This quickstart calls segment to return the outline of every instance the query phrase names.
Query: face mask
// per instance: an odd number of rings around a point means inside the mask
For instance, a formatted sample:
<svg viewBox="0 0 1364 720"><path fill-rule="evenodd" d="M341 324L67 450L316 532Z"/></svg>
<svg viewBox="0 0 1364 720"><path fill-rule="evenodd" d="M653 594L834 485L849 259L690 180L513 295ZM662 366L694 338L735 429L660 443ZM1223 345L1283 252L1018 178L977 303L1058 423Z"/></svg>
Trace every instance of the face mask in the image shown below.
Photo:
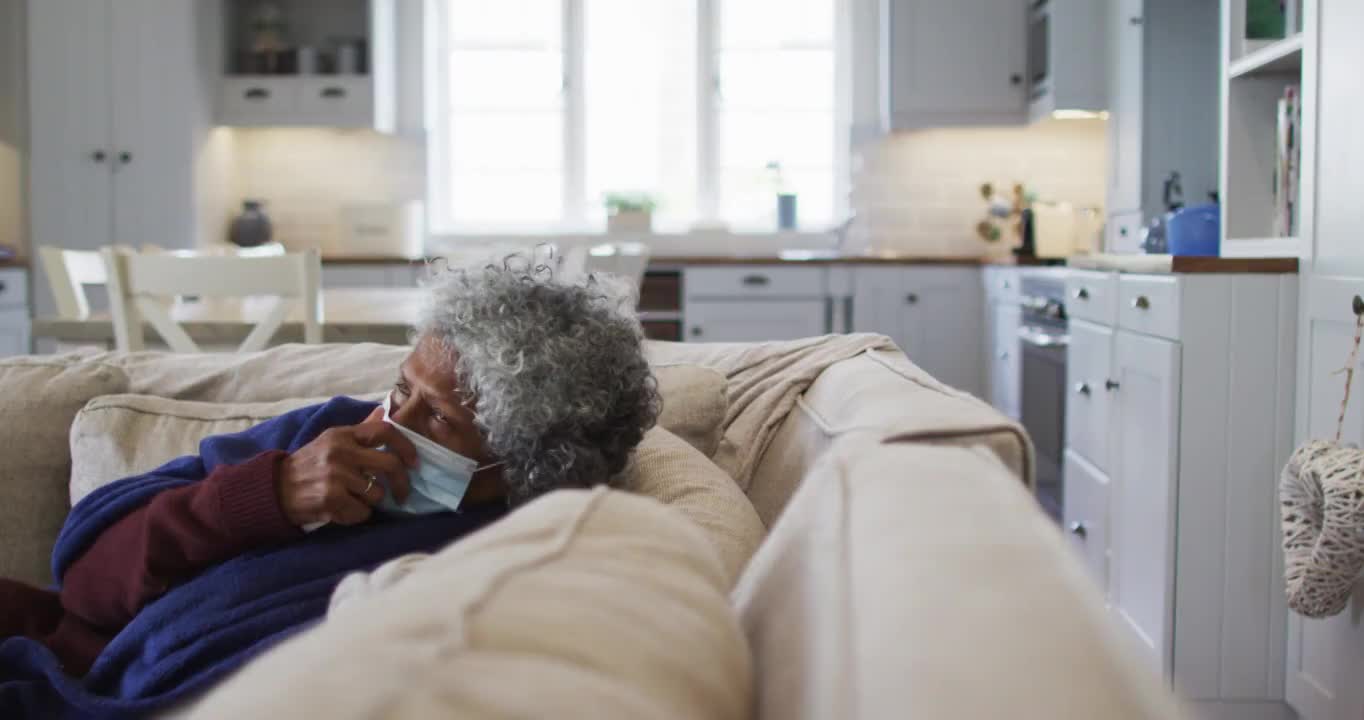
<svg viewBox="0 0 1364 720"><path fill-rule="evenodd" d="M391 392L384 400L384 421L392 425L414 445L420 463L415 469L409 469L410 492L406 501L399 505L390 490L377 505L378 510L398 514L417 515L458 510L474 473L501 463L478 466L477 461L455 452L393 421L390 416Z"/></svg>

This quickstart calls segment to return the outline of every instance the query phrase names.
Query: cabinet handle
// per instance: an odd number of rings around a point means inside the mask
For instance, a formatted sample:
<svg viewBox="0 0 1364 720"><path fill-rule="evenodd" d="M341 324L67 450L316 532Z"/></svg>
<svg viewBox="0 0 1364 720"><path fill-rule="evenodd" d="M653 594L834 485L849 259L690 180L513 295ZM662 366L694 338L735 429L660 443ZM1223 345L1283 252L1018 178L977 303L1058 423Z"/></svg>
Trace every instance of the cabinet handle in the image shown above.
<svg viewBox="0 0 1364 720"><path fill-rule="evenodd" d="M1006 361L1009 357L1009 353L1007 351L1003 351L998 354L998 359L1002 361Z"/></svg>
<svg viewBox="0 0 1364 720"><path fill-rule="evenodd" d="M906 303L910 305L918 304L919 300L919 296L915 293L909 293L906 297Z"/></svg>
<svg viewBox="0 0 1364 720"><path fill-rule="evenodd" d="M244 91L243 96L246 100L257 101L264 100L269 98L271 94L269 89L258 87L252 87Z"/></svg>
<svg viewBox="0 0 1364 720"><path fill-rule="evenodd" d="M1105 389L1109 391L1114 391L1118 390L1120 386L1119 382L1109 379L1105 381Z"/></svg>
<svg viewBox="0 0 1364 720"><path fill-rule="evenodd" d="M1080 288L1073 292L1073 297L1078 300L1089 300L1090 294L1087 288Z"/></svg>
<svg viewBox="0 0 1364 720"><path fill-rule="evenodd" d="M1076 384L1076 392L1081 395L1087 396L1091 395L1091 389L1088 383L1081 382Z"/></svg>
<svg viewBox="0 0 1364 720"><path fill-rule="evenodd" d="M1139 16L1133 16L1128 19L1130 25L1137 26L1141 26L1144 22L1143 17Z"/></svg>
<svg viewBox="0 0 1364 720"><path fill-rule="evenodd" d="M693 326L690 331L690 334L694 337L700 337L703 333L702 327L698 326Z"/></svg>
<svg viewBox="0 0 1364 720"><path fill-rule="evenodd" d="M1011 284L1007 279L1001 283L1002 290L1007 290L1011 289Z"/></svg>
<svg viewBox="0 0 1364 720"><path fill-rule="evenodd" d="M1087 528L1082 522L1074 521L1069 524L1067 528L1070 534L1074 535L1082 539L1086 538L1087 534Z"/></svg>
<svg viewBox="0 0 1364 720"><path fill-rule="evenodd" d="M331 99L346 97L346 92L345 88L336 86L330 86L325 88L321 92L321 97Z"/></svg>
<svg viewBox="0 0 1364 720"><path fill-rule="evenodd" d="M91 153L91 159L96 163L103 163L106 158L106 153L102 150L97 150Z"/></svg>
<svg viewBox="0 0 1364 720"><path fill-rule="evenodd" d="M746 286L753 287L762 287L770 284L770 280L766 275L746 275L741 279L741 283Z"/></svg>
<svg viewBox="0 0 1364 720"><path fill-rule="evenodd" d="M1010 76L1010 85L1017 86L1022 84L1022 74L1015 73Z"/></svg>
<svg viewBox="0 0 1364 720"><path fill-rule="evenodd" d="M0 282L0 293L3 293L7 288L7 284L1 281Z"/></svg>
<svg viewBox="0 0 1364 720"><path fill-rule="evenodd" d="M1142 295L1135 298L1132 302L1132 307L1136 309L1145 310L1150 309L1150 301L1146 296Z"/></svg>
<svg viewBox="0 0 1364 720"><path fill-rule="evenodd" d="M1351 308L1353 313L1356 315L1364 315L1364 299L1359 295L1355 295L1352 300Z"/></svg>
<svg viewBox="0 0 1364 720"><path fill-rule="evenodd" d="M133 157L130 151L122 151L119 155L119 162L125 165L130 163Z"/></svg>

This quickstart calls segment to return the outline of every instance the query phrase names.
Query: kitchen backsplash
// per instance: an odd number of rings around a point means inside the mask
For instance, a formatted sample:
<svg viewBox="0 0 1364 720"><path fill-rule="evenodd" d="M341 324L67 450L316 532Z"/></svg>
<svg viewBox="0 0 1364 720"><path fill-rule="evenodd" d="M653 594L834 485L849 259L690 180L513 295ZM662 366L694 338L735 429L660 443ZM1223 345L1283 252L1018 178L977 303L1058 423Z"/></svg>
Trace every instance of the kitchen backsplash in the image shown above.
<svg viewBox="0 0 1364 720"><path fill-rule="evenodd" d="M1106 182L1106 120L1049 120L1023 128L953 128L900 133L875 140L854 151L851 203L858 218L848 239L851 248L933 255L1001 254L1008 250L978 239L974 229L986 209L978 188L987 180L1006 193L1015 182L1022 182L1042 200L1070 202L1078 206L1103 207Z"/></svg>
<svg viewBox="0 0 1364 720"><path fill-rule="evenodd" d="M424 198L424 146L420 141L406 136L396 136L367 131L280 128L276 129L239 129L234 131L236 190L240 199L263 199L274 226L274 237L293 249L316 247L324 249L334 244L341 232L342 208L355 205L397 204ZM226 239L226 227L221 232Z"/></svg>

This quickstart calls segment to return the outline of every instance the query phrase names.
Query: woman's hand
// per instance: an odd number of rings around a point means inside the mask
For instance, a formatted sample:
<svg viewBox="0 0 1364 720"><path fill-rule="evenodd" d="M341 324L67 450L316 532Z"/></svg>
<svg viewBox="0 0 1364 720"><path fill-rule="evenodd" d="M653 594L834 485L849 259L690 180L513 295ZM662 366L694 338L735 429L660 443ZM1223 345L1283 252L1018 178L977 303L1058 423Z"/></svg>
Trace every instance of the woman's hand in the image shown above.
<svg viewBox="0 0 1364 720"><path fill-rule="evenodd" d="M276 481L276 488L284 514L293 525L302 526L312 523L335 522L350 526L366 521L385 494L384 481L399 503L406 501L410 486L406 469L417 464L416 450L410 441L383 419L383 408L377 408L366 420L359 425L330 428L306 445L285 458ZM387 446L387 450L377 450L378 446Z"/></svg>

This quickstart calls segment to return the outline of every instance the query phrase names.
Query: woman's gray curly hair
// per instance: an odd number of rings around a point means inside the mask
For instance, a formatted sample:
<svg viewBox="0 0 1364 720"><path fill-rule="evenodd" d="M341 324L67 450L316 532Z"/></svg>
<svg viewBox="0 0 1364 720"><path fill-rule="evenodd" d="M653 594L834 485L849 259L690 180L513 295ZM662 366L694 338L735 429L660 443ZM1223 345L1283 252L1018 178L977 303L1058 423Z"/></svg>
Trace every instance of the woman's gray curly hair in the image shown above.
<svg viewBox="0 0 1364 720"><path fill-rule="evenodd" d="M657 418L661 404L656 381L643 353L641 326L634 311L635 289L617 277L590 275L578 282L568 282L530 255L515 254L494 265L433 271L424 283L430 294L418 326L419 335L437 340L459 357L453 369L489 451L505 464L502 470L509 503L515 505L557 488L582 487L613 482L626 466L631 453Z"/></svg>

